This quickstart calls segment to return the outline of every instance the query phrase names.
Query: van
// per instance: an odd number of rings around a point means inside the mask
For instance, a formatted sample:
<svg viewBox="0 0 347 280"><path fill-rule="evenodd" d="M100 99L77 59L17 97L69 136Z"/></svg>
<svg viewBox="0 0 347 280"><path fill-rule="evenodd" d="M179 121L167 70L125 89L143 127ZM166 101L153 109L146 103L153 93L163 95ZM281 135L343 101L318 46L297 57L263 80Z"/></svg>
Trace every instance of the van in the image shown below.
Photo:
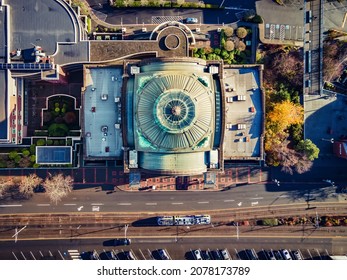
<svg viewBox="0 0 347 280"><path fill-rule="evenodd" d="M282 251L281 249L281 253L284 259L287 260L292 260L292 259L287 249L283 249Z"/></svg>
<svg viewBox="0 0 347 280"><path fill-rule="evenodd" d="M201 255L200 250L194 250L193 253L195 259L198 260L202 260L202 259Z"/></svg>

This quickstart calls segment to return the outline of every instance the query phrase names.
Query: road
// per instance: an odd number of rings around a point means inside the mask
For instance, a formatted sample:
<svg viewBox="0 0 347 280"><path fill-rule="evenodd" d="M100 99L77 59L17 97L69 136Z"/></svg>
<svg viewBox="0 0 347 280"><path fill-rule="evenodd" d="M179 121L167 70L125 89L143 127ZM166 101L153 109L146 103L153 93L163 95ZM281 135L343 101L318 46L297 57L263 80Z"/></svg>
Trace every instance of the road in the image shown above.
<svg viewBox="0 0 347 280"><path fill-rule="evenodd" d="M95 15L107 23L116 25L151 24L156 24L162 21L184 19L188 17L194 17L198 19L201 24L225 24L234 22L238 20L238 14L251 9L255 10L255 1L240 1L242 0L232 1L228 0L224 1L216 1L212 0L203 2L219 5L223 2L223 6L228 8L219 10L213 9L157 9L149 8L151 9L141 8L123 9L117 10L110 8L106 1L86 0L94 11Z"/></svg>
<svg viewBox="0 0 347 280"><path fill-rule="evenodd" d="M331 187L330 184L322 182L318 183L282 183L279 187L273 182L262 184L245 184L232 186L229 190L221 191L163 191L141 192L139 191L129 192L99 187L77 189L72 192L57 205L50 203L47 196L41 193L37 193L31 198L27 200L0 200L0 214L17 213L56 213L67 212L71 213L88 212L126 212L195 211L195 210L202 211L214 209L233 209L252 207L298 203L305 203L308 198L313 199L318 202L347 202L335 193L336 187Z"/></svg>

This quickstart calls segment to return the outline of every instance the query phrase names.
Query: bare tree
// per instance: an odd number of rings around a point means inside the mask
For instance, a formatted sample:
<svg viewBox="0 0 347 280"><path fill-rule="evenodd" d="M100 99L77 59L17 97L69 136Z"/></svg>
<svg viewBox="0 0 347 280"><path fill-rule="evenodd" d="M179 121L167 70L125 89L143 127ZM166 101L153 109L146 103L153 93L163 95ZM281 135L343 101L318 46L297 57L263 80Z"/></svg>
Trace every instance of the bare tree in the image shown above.
<svg viewBox="0 0 347 280"><path fill-rule="evenodd" d="M56 204L64 197L67 196L68 193L72 191L73 185L73 180L71 176L66 176L66 177L61 173L58 174L53 176L50 174L48 178L43 182L43 185L46 191L46 194L49 196L50 200Z"/></svg>
<svg viewBox="0 0 347 280"><path fill-rule="evenodd" d="M34 193L34 189L42 183L42 179L35 174L30 174L22 179L22 181L18 183L20 194L21 192L24 196L29 197Z"/></svg>
<svg viewBox="0 0 347 280"><path fill-rule="evenodd" d="M13 184L12 180L7 178L0 178L0 199Z"/></svg>

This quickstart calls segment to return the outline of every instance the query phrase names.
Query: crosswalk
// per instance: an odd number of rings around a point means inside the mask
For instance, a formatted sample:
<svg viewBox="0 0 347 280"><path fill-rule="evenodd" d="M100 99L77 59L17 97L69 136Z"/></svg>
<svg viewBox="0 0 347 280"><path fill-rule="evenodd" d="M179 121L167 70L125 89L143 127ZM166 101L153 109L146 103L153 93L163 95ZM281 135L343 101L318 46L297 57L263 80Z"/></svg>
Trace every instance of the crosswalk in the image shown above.
<svg viewBox="0 0 347 280"><path fill-rule="evenodd" d="M72 260L80 260L82 259L78 250L72 249L70 250L68 250L68 252Z"/></svg>
<svg viewBox="0 0 347 280"><path fill-rule="evenodd" d="M183 21L183 17L181 16L152 16L151 20L152 22L152 24L159 24L170 21L176 21L181 22Z"/></svg>

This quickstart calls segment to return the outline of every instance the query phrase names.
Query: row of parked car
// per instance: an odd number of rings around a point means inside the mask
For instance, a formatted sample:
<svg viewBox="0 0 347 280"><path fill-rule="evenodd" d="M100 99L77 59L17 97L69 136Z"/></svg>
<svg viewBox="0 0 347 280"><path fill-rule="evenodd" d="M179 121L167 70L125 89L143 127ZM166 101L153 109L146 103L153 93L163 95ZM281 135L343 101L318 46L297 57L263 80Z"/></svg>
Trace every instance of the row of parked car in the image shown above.
<svg viewBox="0 0 347 280"><path fill-rule="evenodd" d="M195 250L191 250L191 252L195 260L231 260L232 258L227 249L218 250L203 250L197 249Z"/></svg>
<svg viewBox="0 0 347 280"><path fill-rule="evenodd" d="M284 249L280 250L270 250L264 251L266 255L269 260L303 260L303 258L299 250L293 251L290 254L289 251L287 249Z"/></svg>

